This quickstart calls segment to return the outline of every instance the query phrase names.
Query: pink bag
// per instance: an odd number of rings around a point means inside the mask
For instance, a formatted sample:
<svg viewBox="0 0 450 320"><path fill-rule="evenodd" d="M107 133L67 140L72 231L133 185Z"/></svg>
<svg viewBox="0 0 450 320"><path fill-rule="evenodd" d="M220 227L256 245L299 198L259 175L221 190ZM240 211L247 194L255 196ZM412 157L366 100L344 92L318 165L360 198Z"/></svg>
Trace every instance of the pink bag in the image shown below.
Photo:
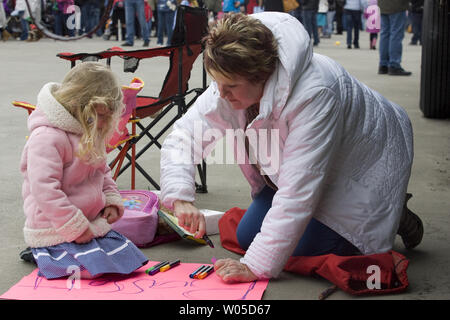
<svg viewBox="0 0 450 320"><path fill-rule="evenodd" d="M112 229L120 233L126 237L139 247L145 247L154 240L157 231L158 223L158 218L159 200L156 194L152 192L144 190L121 190L120 193L122 197L124 208L124 214L121 219L120 219L112 225Z"/></svg>

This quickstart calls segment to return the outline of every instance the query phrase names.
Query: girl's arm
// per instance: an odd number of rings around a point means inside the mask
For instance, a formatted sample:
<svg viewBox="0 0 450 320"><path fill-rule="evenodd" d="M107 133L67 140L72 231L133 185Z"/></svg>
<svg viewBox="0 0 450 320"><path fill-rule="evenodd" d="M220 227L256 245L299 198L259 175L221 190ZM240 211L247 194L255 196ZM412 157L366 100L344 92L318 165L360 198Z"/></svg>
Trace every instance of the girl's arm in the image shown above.
<svg viewBox="0 0 450 320"><path fill-rule="evenodd" d="M30 191L40 210L41 214L45 216L50 222L55 230L68 242L72 242L85 232L89 226L89 222L81 210L72 204L65 193L62 189L62 183L64 163L72 158L72 152L71 145L67 136L63 131L52 128L39 128L32 133L27 143L26 153L27 161L27 167L21 169L26 171L30 186Z"/></svg>
<svg viewBox="0 0 450 320"><path fill-rule="evenodd" d="M105 208L112 206L117 208L118 219L123 216L124 210L122 198L119 192L116 182L112 179L111 170L108 164L105 164L104 171L104 176L103 193L105 194L106 200Z"/></svg>

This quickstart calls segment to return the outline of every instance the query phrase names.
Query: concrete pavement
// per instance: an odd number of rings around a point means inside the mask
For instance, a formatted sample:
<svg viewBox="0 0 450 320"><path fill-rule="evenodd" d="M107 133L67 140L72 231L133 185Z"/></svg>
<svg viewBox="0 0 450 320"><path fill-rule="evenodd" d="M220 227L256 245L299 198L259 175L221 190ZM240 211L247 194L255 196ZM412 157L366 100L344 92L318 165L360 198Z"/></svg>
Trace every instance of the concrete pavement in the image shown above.
<svg viewBox="0 0 450 320"><path fill-rule="evenodd" d="M345 43L345 35L335 35L330 39L323 39L315 51L327 55L341 63L348 71L369 86L405 108L411 119L414 131L415 160L408 190L413 196L409 203L410 209L419 214L424 223L425 231L423 242L414 250L406 251L398 236L394 249L410 259L408 271L410 286L406 292L400 294L357 298L337 290L329 299L450 299L450 277L448 273L450 260L450 121L425 119L419 109L421 46L408 46L410 35L405 35L402 67L413 72L411 77L395 77L377 74L378 51L369 50L369 35L363 31L360 42L361 50L347 50ZM69 42L57 42L47 39L30 43L12 40L0 43L0 143L1 147L0 168L0 275L0 295L6 291L36 267L20 260L18 254L25 247L22 231L24 220L21 195L22 178L18 166L27 131L26 126L26 111L12 108L11 101L20 100L35 103L37 94L44 83L61 80L69 69L69 63L56 57L58 52L98 52L121 43L95 38ZM235 206L246 208L250 202L249 188L237 165L210 165L207 170L208 194L198 194L196 205L201 208L224 211ZM215 250L204 246L193 246L183 241L179 241L142 250L152 260L180 258L184 262L209 263L212 256L219 258L228 257L239 258L236 254L227 251L220 246L219 235L213 235L212 239L216 245ZM283 272L279 279L270 281L263 299L316 299L321 291L330 286L329 281ZM135 74L124 73L121 59L113 57L112 66L124 85L137 75L146 82L142 94L157 96L168 67L168 61L163 58L142 61ZM159 153L154 151L146 153L140 162L153 177L159 180ZM201 86L201 62L197 60L190 83L191 88ZM129 189L129 175L125 174L118 179L119 189ZM153 189L139 173L137 179L137 189ZM141 49L142 41L135 41L135 49ZM151 46L155 45L157 39L151 38Z"/></svg>

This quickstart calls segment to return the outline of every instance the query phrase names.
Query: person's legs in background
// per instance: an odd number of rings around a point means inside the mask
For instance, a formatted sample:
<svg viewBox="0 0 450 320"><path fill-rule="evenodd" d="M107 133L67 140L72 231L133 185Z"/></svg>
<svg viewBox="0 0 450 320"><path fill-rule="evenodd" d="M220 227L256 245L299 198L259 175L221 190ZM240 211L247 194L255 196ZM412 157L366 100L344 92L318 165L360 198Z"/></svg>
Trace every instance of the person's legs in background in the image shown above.
<svg viewBox="0 0 450 320"><path fill-rule="evenodd" d="M138 19L141 31L141 36L144 42L144 46L148 46L149 44L149 31L147 23L145 16L145 6L144 1L139 1L137 2L136 3L136 12Z"/></svg>
<svg viewBox="0 0 450 320"><path fill-rule="evenodd" d="M124 46L133 46L134 44L135 30L135 17L136 11L135 2L131 0L126 0L124 1L125 9L126 33L126 42L121 45Z"/></svg>
<svg viewBox="0 0 450 320"><path fill-rule="evenodd" d="M421 13L414 12L410 12L410 15L412 23L412 28L413 36L412 36L410 44L413 45L421 44L421 40L422 22L422 18L423 14Z"/></svg>
<svg viewBox="0 0 450 320"><path fill-rule="evenodd" d="M331 36L333 32L334 27L333 27L335 15L336 11L328 11L327 14L327 28L326 32L327 36L331 37Z"/></svg>
<svg viewBox="0 0 450 320"><path fill-rule="evenodd" d="M172 36L173 32L175 15L175 11L169 11L166 16L165 26L166 30L167 37L167 46L170 46L171 44Z"/></svg>
<svg viewBox="0 0 450 320"><path fill-rule="evenodd" d="M28 21L25 19L24 18L25 12L26 11L22 10L18 12L18 16L19 16L21 22L22 32L20 38L21 41L26 40L28 39L29 27Z"/></svg>
<svg viewBox="0 0 450 320"><path fill-rule="evenodd" d="M309 35L311 39L313 38L312 29L312 11L310 10L302 10L301 16L302 14L302 20L305 28Z"/></svg>
<svg viewBox="0 0 450 320"><path fill-rule="evenodd" d="M54 22L53 27L53 32L57 35L63 36L63 30L62 26L63 22L62 13L58 11L53 11Z"/></svg>
<svg viewBox="0 0 450 320"><path fill-rule="evenodd" d="M354 25L353 20L353 15L352 15L350 10L344 10L344 15L346 30L346 38L347 48L350 49L351 49L352 41L352 30Z"/></svg>
<svg viewBox="0 0 450 320"><path fill-rule="evenodd" d="M163 45L164 27L166 18L166 15L168 12L158 10L157 29L157 45L163 46L161 45Z"/></svg>
<svg viewBox="0 0 450 320"><path fill-rule="evenodd" d="M401 12L395 13L390 15L390 32L389 55L389 62L388 66L389 70L388 73L391 75L403 75L407 76L412 74L411 73L402 69L401 65L402 53L402 42L404 38L405 31L407 19L406 14L406 10Z"/></svg>
<svg viewBox="0 0 450 320"><path fill-rule="evenodd" d="M389 15L385 14L381 14L381 27L380 31L379 52L380 57L379 62L379 67L378 74L388 74L389 55L390 35L390 19Z"/></svg>
<svg viewBox="0 0 450 320"><path fill-rule="evenodd" d="M354 35L353 44L355 49L359 49L359 32L362 26L361 11L357 11L355 9L352 13L353 19Z"/></svg>
<svg viewBox="0 0 450 320"><path fill-rule="evenodd" d="M312 23L313 41L313 45L316 46L320 43L320 40L318 32L317 17L317 10L316 10L312 12Z"/></svg>

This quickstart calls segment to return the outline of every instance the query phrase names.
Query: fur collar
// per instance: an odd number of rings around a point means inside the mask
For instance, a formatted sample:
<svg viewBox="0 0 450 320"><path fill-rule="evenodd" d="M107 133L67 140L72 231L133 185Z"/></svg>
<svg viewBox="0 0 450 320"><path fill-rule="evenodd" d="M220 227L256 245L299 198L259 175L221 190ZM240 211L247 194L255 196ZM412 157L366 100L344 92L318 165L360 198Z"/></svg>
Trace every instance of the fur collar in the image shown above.
<svg viewBox="0 0 450 320"><path fill-rule="evenodd" d="M48 121L51 125L60 129L66 131L80 135L83 133L82 127L78 120L73 117L54 97L52 93L61 85L57 83L47 83L41 90L38 95L37 102L37 110L42 111L45 115Z"/></svg>

